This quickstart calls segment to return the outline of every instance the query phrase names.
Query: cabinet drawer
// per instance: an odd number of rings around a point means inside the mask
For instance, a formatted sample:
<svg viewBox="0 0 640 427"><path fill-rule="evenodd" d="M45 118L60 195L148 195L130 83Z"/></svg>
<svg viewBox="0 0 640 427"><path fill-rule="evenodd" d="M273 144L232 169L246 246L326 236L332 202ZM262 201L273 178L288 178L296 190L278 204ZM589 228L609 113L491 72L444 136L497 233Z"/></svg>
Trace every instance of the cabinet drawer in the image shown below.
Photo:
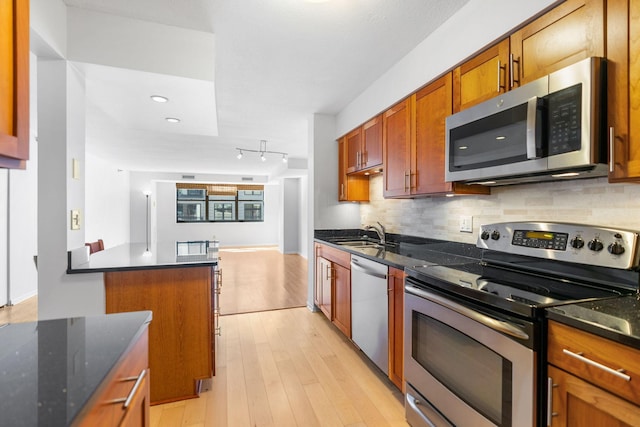
<svg viewBox="0 0 640 427"><path fill-rule="evenodd" d="M334 248L326 245L320 244L316 244L316 255L324 258L330 261L340 265L350 270L350 253L345 251Z"/></svg>
<svg viewBox="0 0 640 427"><path fill-rule="evenodd" d="M103 389L88 403L87 414L74 426L85 427L127 425L142 425L130 422L121 423L131 410L140 412L137 403L141 402L143 413L135 418L145 420L146 426L148 421L149 392L148 347L149 342L147 329L127 354L114 369L103 384ZM125 399L133 396L132 403L126 408L124 407Z"/></svg>
<svg viewBox="0 0 640 427"><path fill-rule="evenodd" d="M630 347L554 321L549 321L548 342L548 362L600 387L640 405L640 351Z"/></svg>

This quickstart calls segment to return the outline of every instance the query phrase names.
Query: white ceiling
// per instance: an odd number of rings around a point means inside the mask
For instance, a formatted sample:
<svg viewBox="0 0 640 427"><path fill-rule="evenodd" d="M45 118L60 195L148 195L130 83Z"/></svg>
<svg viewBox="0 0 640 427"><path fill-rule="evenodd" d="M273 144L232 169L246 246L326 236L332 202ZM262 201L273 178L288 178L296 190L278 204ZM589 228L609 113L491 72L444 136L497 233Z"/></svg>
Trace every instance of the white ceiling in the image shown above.
<svg viewBox="0 0 640 427"><path fill-rule="evenodd" d="M126 170L249 175L267 175L282 163L276 155L264 163L248 153L242 160L237 160L235 147L258 149L261 140L267 140L267 150L288 152L291 157L307 158L307 120L314 113L336 114L469 0L332 0L320 3L307 0L64 0L68 6L139 20L141 29L150 23L193 30L215 36L215 52L211 52L215 66L212 80L190 78L165 72L151 72L134 66L80 63L79 67L86 75L87 110L87 152L111 161ZM148 101L151 94L161 94L171 99L165 105ZM183 120L177 124L166 123L163 119L170 116Z"/></svg>

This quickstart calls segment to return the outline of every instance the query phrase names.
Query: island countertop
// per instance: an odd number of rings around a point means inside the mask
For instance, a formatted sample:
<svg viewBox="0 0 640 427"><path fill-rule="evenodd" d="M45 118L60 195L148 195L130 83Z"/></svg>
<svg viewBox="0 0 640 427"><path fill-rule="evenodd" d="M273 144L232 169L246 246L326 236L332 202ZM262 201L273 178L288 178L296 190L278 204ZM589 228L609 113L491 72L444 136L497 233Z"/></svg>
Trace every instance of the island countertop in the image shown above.
<svg viewBox="0 0 640 427"><path fill-rule="evenodd" d="M15 426L68 426L79 416L124 354L146 329L152 318L150 310L126 313L0 325L0 340L3 344L0 353L0 404L1 424Z"/></svg>
<svg viewBox="0 0 640 427"><path fill-rule="evenodd" d="M171 241L169 242L160 242L149 245L142 243L129 243L120 245L91 254L87 262L73 262L73 252L69 252L68 274L151 269L214 266L218 264L217 252L213 257L206 254L210 241Z"/></svg>

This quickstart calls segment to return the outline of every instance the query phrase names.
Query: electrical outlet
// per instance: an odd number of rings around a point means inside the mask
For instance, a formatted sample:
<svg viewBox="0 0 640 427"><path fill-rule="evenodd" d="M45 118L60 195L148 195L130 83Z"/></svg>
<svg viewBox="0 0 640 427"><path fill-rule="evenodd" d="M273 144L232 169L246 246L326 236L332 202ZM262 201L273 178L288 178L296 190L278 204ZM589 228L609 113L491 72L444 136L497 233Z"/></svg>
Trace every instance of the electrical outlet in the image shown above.
<svg viewBox="0 0 640 427"><path fill-rule="evenodd" d="M472 233L473 229L473 220L472 216L462 216L460 217L459 230L461 232L465 232Z"/></svg>

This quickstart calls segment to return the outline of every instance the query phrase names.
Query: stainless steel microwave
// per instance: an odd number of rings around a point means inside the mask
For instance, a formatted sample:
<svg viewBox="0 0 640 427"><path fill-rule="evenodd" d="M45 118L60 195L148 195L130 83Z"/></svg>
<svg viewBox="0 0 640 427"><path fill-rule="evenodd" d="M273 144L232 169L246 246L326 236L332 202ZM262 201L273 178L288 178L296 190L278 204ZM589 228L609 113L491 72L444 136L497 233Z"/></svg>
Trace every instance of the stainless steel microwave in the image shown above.
<svg viewBox="0 0 640 427"><path fill-rule="evenodd" d="M606 112L606 66L604 59L595 57L586 59L446 118L446 128L445 177L446 181L494 186L548 180L584 178L603 176L607 175Z"/></svg>

